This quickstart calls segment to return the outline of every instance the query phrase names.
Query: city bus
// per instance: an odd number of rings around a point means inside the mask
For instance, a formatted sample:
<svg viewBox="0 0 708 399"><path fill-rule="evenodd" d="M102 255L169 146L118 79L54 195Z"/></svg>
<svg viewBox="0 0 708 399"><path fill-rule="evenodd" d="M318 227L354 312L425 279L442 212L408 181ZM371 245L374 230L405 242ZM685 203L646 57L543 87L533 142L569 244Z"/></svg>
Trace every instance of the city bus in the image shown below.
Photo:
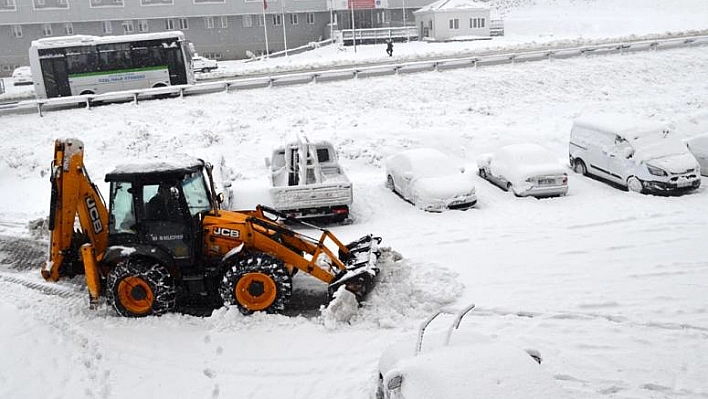
<svg viewBox="0 0 708 399"><path fill-rule="evenodd" d="M29 50L29 56L36 98L48 98L102 93L189 84L194 84L194 74L192 70L192 47L180 31L101 37L82 35L46 38L33 41Z"/></svg>

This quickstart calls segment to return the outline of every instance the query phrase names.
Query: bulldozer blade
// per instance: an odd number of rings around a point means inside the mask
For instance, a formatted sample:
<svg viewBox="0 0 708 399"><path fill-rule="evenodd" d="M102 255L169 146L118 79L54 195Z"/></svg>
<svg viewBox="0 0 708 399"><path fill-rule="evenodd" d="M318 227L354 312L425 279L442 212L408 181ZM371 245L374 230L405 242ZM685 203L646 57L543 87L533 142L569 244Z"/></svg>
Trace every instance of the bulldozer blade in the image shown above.
<svg viewBox="0 0 708 399"><path fill-rule="evenodd" d="M375 282L375 277L379 274L378 259L381 253L378 246L381 242L381 238L368 235L346 245L349 253L340 253L340 259L345 265L346 269L338 273L335 277L334 281L329 285L328 290L330 299L340 286L345 286L347 290L355 294L359 302L363 301Z"/></svg>

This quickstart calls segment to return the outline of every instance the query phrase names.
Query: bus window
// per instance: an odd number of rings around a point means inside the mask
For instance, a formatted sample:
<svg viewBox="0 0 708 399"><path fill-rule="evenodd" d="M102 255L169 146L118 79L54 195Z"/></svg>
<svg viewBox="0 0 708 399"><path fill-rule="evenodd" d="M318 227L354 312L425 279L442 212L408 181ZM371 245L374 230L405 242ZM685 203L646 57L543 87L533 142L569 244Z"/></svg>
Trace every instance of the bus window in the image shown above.
<svg viewBox="0 0 708 399"><path fill-rule="evenodd" d="M127 69L131 67L130 47L130 43L116 43L114 44L106 44L97 46L99 54L99 62L102 70L112 70Z"/></svg>
<svg viewBox="0 0 708 399"><path fill-rule="evenodd" d="M67 48L66 53L67 71L69 75L73 75L78 74L95 71L97 70L97 59L94 47L78 47L76 48Z"/></svg>

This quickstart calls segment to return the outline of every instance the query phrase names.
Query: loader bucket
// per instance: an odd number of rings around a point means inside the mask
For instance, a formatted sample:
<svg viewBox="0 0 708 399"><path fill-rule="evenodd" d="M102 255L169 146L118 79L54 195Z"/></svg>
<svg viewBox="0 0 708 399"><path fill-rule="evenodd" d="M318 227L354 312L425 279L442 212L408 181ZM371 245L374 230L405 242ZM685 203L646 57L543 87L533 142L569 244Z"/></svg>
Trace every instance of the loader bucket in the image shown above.
<svg viewBox="0 0 708 399"><path fill-rule="evenodd" d="M358 301L363 301L375 282L375 278L378 274L380 270L377 264L378 258L381 253L379 249L381 238L368 235L346 245L346 251L340 249L339 258L345 265L345 269L336 274L334 281L329 285L328 290L330 300L333 295L341 286L345 286L345 288L356 295Z"/></svg>

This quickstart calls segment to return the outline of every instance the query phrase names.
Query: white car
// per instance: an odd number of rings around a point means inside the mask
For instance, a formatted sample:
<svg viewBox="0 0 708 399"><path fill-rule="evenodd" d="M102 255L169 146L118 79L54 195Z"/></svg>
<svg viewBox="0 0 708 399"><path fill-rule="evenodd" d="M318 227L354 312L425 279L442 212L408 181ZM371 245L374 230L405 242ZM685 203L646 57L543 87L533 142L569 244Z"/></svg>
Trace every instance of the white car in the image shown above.
<svg viewBox="0 0 708 399"><path fill-rule="evenodd" d="M685 140L685 143L689 150L697 160L700 166L700 174L704 176L708 176L708 132Z"/></svg>
<svg viewBox="0 0 708 399"><path fill-rule="evenodd" d="M569 141L569 164L577 173L594 176L625 187L631 191L640 193L677 194L695 190L701 186L700 167L695 157L690 153L685 144L675 137L664 123L636 118L620 114L609 113L582 117L574 120Z"/></svg>
<svg viewBox="0 0 708 399"><path fill-rule="evenodd" d="M386 186L419 209L438 212L448 209L466 209L475 205L477 201L472 174L465 173L464 168L455 165L448 156L436 150L428 148L406 150L386 158Z"/></svg>
<svg viewBox="0 0 708 399"><path fill-rule="evenodd" d="M448 311L437 312L422 323L417 336L397 343L383 352L379 362L379 375L376 399L429 399L434 398L457 399L520 399L539 398L570 399L570 394L563 390L552 376L544 372L540 354L534 350L525 351L502 343L492 338L464 330L458 331L462 317L474 308L474 304L459 312L445 333L426 336L425 329L440 313L453 313Z"/></svg>
<svg viewBox="0 0 708 399"><path fill-rule="evenodd" d="M15 86L22 85L32 85L33 83L32 77L31 70L29 66L22 66L15 69L12 74L12 78Z"/></svg>
<svg viewBox="0 0 708 399"><path fill-rule="evenodd" d="M531 143L521 143L505 146L493 153L484 154L479 157L477 162L480 176L518 196L525 196L544 197L565 195L568 190L568 177L565 169L553 156L548 150L539 145Z"/></svg>
<svg viewBox="0 0 708 399"><path fill-rule="evenodd" d="M208 72L218 68L218 64L216 60L209 59L201 56L195 55L192 59L192 69L196 72Z"/></svg>

